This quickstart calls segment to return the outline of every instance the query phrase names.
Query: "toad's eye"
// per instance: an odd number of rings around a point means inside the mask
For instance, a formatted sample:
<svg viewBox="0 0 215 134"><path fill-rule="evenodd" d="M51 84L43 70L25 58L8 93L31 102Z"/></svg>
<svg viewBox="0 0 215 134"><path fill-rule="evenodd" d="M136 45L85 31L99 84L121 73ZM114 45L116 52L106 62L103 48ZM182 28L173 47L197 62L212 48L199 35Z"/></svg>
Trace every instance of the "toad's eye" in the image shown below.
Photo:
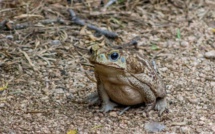
<svg viewBox="0 0 215 134"><path fill-rule="evenodd" d="M114 61L118 59L119 58L119 54L117 52L113 52L113 54L112 52L110 56L111 60L113 60Z"/></svg>
<svg viewBox="0 0 215 134"><path fill-rule="evenodd" d="M93 54L93 51L92 46L89 51L90 54Z"/></svg>

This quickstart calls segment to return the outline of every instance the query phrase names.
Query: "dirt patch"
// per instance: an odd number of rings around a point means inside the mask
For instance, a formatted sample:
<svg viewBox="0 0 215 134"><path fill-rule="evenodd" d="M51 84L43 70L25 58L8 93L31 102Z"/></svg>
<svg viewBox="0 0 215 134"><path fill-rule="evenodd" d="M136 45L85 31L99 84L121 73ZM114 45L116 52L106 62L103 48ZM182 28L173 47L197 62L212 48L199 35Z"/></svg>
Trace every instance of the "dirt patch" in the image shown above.
<svg viewBox="0 0 215 134"><path fill-rule="evenodd" d="M174 4L172 1L149 2L145 1L139 1L131 2L127 1L115 3L102 12L99 3L90 1L80 2L75 1L71 4L57 0L38 1L10 0L0 0L0 13L1 18L0 33L0 87L1 91L0 98L0 133L65 133L71 130L76 130L80 133L148 133L144 128L146 123L155 121L165 125L166 129L160 133L206 133L210 134L215 133L215 60L214 56L215 42L215 13L213 0L200 1L191 0L187 2L176 0ZM82 26L78 26L71 22L69 13L66 8L72 8L77 14L81 18L101 28L111 30L117 33L121 38L120 43L128 42L139 35L138 47L149 57L156 55L156 61L160 75L166 84L168 94L167 98L169 105L169 112L159 117L157 111L151 111L148 118L143 111L144 107L131 108L122 115L117 115L123 108L120 107L109 113L101 113L98 106L89 107L80 101L88 94L96 90L96 84L86 77L85 72L93 76L93 70L86 57L87 53L85 49L96 42L101 42L105 39L101 37L96 37L97 33Z"/></svg>

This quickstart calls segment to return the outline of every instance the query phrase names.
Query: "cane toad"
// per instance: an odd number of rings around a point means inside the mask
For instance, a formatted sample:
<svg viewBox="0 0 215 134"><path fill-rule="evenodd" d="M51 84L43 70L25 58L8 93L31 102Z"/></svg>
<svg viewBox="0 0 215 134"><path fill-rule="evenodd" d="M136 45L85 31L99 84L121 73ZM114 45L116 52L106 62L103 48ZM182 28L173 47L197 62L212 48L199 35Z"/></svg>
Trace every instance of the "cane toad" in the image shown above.
<svg viewBox="0 0 215 134"><path fill-rule="evenodd" d="M99 96L102 102L102 111L105 112L111 110L118 104L129 106L145 103L146 105L146 111L150 111L152 109L158 109L160 116L167 107L166 98L166 92L165 87L162 81L158 75L156 71L147 59L136 51L132 52L128 50L120 49L109 48L102 46L97 45L93 45L90 49L90 55L89 61L94 65L95 71L95 76L97 80L97 89L98 95L92 95L91 96L91 102L96 102L95 98Z"/></svg>

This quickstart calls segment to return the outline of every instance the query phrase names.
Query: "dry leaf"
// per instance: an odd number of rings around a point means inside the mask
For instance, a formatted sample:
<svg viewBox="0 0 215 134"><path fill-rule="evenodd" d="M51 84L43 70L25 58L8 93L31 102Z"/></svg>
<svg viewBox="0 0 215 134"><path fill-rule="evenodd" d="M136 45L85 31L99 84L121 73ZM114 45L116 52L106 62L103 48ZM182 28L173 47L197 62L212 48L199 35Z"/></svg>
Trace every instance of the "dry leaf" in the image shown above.
<svg viewBox="0 0 215 134"><path fill-rule="evenodd" d="M79 132L76 130L71 130L67 131L67 134L77 134Z"/></svg>

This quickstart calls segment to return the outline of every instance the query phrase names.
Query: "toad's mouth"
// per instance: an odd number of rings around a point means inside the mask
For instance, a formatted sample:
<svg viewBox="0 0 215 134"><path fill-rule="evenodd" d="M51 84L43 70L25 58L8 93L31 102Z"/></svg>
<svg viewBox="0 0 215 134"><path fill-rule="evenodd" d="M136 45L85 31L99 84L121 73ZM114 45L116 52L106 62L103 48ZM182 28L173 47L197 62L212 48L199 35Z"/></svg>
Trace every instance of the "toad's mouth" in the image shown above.
<svg viewBox="0 0 215 134"><path fill-rule="evenodd" d="M123 71L124 70L126 69L119 66L116 64L110 64L108 65L97 62L93 61L89 61L94 65L96 65L101 66L106 68L110 68Z"/></svg>

